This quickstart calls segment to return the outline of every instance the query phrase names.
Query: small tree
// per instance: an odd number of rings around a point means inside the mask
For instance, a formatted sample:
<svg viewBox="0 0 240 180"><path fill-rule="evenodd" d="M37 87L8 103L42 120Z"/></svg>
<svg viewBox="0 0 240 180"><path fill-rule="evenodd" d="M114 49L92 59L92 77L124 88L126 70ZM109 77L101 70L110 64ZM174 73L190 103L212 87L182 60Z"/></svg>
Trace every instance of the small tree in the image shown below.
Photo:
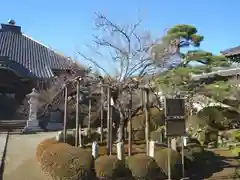
<svg viewBox="0 0 240 180"><path fill-rule="evenodd" d="M95 47L91 49L101 58L104 58L111 61L107 64L113 64L113 69L116 69L116 75L112 76L109 72L96 61L80 52L79 53L81 56L92 63L105 74L105 81L111 85L112 91L112 97L114 101L114 106L118 111L120 115L120 119L118 140L121 141L123 140L123 131L125 122L128 118L127 105L129 101L128 96L129 90L134 91L133 98L133 104L131 116L133 116L143 107L139 100L140 98L140 94L138 88L140 82L146 74L151 74L156 71L156 67L149 53L151 49L155 43L151 38L150 34L146 32L140 33L139 28L142 21L138 21L132 25L120 25L111 21L107 17L102 14L96 14L96 18L95 25L98 31L98 35L94 35L94 43ZM149 79L151 79L151 75Z"/></svg>

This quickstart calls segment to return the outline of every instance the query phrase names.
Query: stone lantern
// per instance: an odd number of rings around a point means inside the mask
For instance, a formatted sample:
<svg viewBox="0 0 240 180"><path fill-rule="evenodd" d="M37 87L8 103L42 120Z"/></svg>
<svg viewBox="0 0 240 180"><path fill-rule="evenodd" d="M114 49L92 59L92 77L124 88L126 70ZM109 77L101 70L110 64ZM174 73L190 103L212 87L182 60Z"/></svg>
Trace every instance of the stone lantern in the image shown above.
<svg viewBox="0 0 240 180"><path fill-rule="evenodd" d="M29 102L29 116L27 122L27 124L24 129L23 132L36 131L42 131L42 130L39 125L39 121L37 119L37 115L39 103L39 94L35 88L33 88L31 93L26 96L29 98L28 104Z"/></svg>

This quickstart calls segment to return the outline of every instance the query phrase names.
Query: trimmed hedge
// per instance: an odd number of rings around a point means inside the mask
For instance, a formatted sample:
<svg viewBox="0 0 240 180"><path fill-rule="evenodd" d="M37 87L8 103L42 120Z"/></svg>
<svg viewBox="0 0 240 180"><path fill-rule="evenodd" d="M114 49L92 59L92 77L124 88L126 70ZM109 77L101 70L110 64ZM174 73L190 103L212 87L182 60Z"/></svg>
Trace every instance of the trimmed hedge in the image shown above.
<svg viewBox="0 0 240 180"><path fill-rule="evenodd" d="M111 156L103 155L105 156L100 156L99 158L95 160L95 169L97 178L107 180L118 179L116 178L124 177L126 174L126 170L124 162L118 160L116 156Z"/></svg>
<svg viewBox="0 0 240 180"><path fill-rule="evenodd" d="M206 129L201 132L200 131L199 137L199 141L203 144L207 145L207 144L212 142L217 143L218 141L218 130L215 129L209 126L207 126Z"/></svg>
<svg viewBox="0 0 240 180"><path fill-rule="evenodd" d="M42 171L49 177L53 179L66 180L86 180L91 179L94 174L93 171L93 159L90 151L87 151L83 149L79 148L72 147L67 144L63 143L59 143L53 145L46 150L43 154L40 162Z"/></svg>
<svg viewBox="0 0 240 180"><path fill-rule="evenodd" d="M181 171L181 156L178 152L171 149L170 148L171 158L171 173L172 179L180 180L182 174ZM155 152L155 154L154 158L159 167L165 174L167 177L168 171L168 148L163 148L165 149L161 149Z"/></svg>
<svg viewBox="0 0 240 180"><path fill-rule="evenodd" d="M132 174L133 177L138 180L142 180L157 179L161 177L163 178L165 177L164 173L160 170L157 164L153 158L144 154L139 154L132 156L128 157L127 161L127 165Z"/></svg>
<svg viewBox="0 0 240 180"><path fill-rule="evenodd" d="M140 111L132 118L132 119L133 137L134 140L145 140L145 117L144 112ZM153 107L155 108L150 108L150 119L149 126L150 132L158 129L158 127L163 125L165 124L164 113L165 112L158 110L160 109Z"/></svg>
<svg viewBox="0 0 240 180"><path fill-rule="evenodd" d="M58 141L53 138L51 139L46 139L40 142L37 147L36 150L36 158L38 162L39 162L44 151L51 146L55 144L60 143Z"/></svg>
<svg viewBox="0 0 240 180"><path fill-rule="evenodd" d="M150 134L150 139L157 142L162 143L164 140L164 135L162 131L160 130L156 130L158 131L152 131Z"/></svg>

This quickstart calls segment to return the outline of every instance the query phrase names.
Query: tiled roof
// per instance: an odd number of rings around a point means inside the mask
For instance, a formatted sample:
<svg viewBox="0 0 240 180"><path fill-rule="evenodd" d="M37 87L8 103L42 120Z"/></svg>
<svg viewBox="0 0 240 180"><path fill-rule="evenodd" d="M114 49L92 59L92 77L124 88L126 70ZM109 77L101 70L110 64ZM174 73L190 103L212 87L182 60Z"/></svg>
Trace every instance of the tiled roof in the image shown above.
<svg viewBox="0 0 240 180"><path fill-rule="evenodd" d="M194 80L198 80L206 78L210 78L215 76L217 75L227 77L236 76L234 75L240 74L240 68L238 67L236 68L232 68L219 70L208 73L196 74L191 74L191 75Z"/></svg>
<svg viewBox="0 0 240 180"><path fill-rule="evenodd" d="M238 47L231 48L220 52L224 55L227 56L239 55L240 53L240 46L236 46Z"/></svg>
<svg viewBox="0 0 240 180"><path fill-rule="evenodd" d="M54 75L53 74L52 70L61 70L68 69L71 63L71 62L68 58L61 55L52 50L46 46L21 33L21 27L9 24L2 24L2 28L0 30L0 56L2 60L6 57L5 61L13 61L28 69L31 74L38 78L48 78Z"/></svg>

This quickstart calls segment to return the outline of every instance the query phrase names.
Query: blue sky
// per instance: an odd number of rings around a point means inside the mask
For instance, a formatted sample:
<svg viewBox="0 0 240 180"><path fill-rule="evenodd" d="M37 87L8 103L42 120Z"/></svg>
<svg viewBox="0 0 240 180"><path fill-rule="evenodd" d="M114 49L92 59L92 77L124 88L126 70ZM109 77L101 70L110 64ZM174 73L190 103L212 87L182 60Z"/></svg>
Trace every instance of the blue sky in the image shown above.
<svg viewBox="0 0 240 180"><path fill-rule="evenodd" d="M94 25L94 12L100 12L105 14L112 20L119 23L132 23L140 17L143 21L142 28L150 30L155 37L161 36L166 28L170 28L176 24L190 24L195 25L198 29L200 34L204 35L205 39L201 46L201 49L208 50L217 53L222 50L239 45L240 43L240 27L238 23L240 16L239 12L240 0L200 0L196 1L188 0L111 0L89 0L87 1L81 0L9 0L7 1L1 1L0 22L2 23L6 22L11 18L15 20L17 24L22 26L22 31L33 38L69 56L76 57L76 51L81 51L85 50L85 44L91 44Z"/></svg>

